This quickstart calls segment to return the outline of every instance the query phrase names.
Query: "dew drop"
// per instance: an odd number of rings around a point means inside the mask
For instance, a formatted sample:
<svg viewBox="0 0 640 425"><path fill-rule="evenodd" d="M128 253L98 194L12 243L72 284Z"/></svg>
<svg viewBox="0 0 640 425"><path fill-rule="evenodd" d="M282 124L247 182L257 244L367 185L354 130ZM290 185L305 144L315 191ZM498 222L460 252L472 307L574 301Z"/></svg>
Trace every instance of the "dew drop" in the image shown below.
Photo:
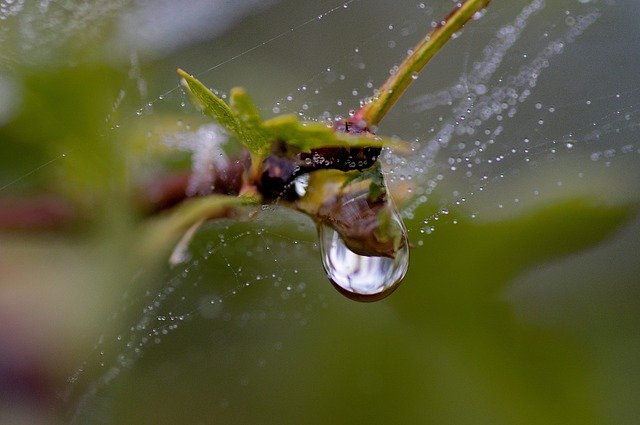
<svg viewBox="0 0 640 425"><path fill-rule="evenodd" d="M293 182L293 186L296 193L299 197L301 197L305 195L307 191L309 184L309 176L308 174L304 174L295 178Z"/></svg>
<svg viewBox="0 0 640 425"><path fill-rule="evenodd" d="M400 247L395 253L395 258L383 256L368 256L357 254L347 247L337 231L323 223L319 227L319 233L322 261L328 278L337 290L349 298L358 301L377 301L387 296L396 289L405 275L409 262L409 250L406 230L397 211L394 209L392 220L403 240Z"/></svg>

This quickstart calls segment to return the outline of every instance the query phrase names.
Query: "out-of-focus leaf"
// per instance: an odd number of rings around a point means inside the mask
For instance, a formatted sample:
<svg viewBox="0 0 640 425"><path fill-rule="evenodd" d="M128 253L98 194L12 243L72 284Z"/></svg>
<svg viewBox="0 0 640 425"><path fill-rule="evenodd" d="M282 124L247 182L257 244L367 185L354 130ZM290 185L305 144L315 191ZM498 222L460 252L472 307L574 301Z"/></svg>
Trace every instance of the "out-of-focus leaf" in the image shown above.
<svg viewBox="0 0 640 425"><path fill-rule="evenodd" d="M571 200L549 206L509 220L484 223L475 223L459 219L457 224L442 222L438 225L438 231L428 236L424 241L423 255L424 263L410 271L408 276L424 280L424 284L406 289L413 294L406 300L402 295L395 296L393 302L408 303L414 306L405 305L399 309L405 312L413 311L423 316L427 310L434 312L441 309L452 311L443 305L446 299L458 304L464 300L472 305L495 299L497 293L505 288L511 280L524 271L541 263L577 252L592 246L611 236L622 225L637 212L637 206L632 204L612 205L599 205L580 200ZM419 277L415 273L425 273Z"/></svg>
<svg viewBox="0 0 640 425"><path fill-rule="evenodd" d="M169 251L192 226L206 219L222 218L231 216L234 208L240 207L256 203L255 199L248 197L237 197L222 195L212 195L205 197L191 199L182 203L172 210L162 216L151 219L141 230L140 243L140 250L142 257L151 260L165 257Z"/></svg>
<svg viewBox="0 0 640 425"><path fill-rule="evenodd" d="M106 66L81 64L74 67L65 67L26 71L17 80L20 84L20 108L13 118L0 128L0 174L7 182L18 179L15 185L17 190L24 189L53 192L71 200L80 207L86 208L89 217L97 221L101 215L126 207L125 203L112 201L116 198L124 197L128 188L125 169L125 158L114 139L115 132L109 132L104 118L113 113L112 108L119 86L125 78L122 74ZM6 188L12 192L14 183Z"/></svg>

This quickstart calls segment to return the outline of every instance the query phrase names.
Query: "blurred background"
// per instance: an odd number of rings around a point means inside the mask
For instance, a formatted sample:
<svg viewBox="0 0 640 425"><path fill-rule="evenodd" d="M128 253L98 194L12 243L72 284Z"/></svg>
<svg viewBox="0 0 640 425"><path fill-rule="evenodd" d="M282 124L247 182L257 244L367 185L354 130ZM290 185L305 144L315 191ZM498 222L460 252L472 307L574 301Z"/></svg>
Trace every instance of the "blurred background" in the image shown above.
<svg viewBox="0 0 640 425"><path fill-rule="evenodd" d="M169 268L167 246L142 243L167 229L155 226L158 208L191 174L192 160L203 150L197 131L211 122L190 106L174 71L182 67L224 96L232 86L246 86L265 118L293 112L307 120L331 121L345 116L384 81L390 70L455 3L448 0L414 1L204 1L94 0L85 2L0 0L0 424L254 423L635 424L640 416L640 332L640 220L637 209L640 192L640 57L640 4L632 0L493 1L483 16L460 32L420 75L377 132L410 142L410 152L387 152L382 159L387 181L403 214L412 245L409 273L398 290L385 300L365 305L346 299L331 287L322 268L315 227L307 218L275 205L242 217L208 222L193 238L187 263Z"/></svg>

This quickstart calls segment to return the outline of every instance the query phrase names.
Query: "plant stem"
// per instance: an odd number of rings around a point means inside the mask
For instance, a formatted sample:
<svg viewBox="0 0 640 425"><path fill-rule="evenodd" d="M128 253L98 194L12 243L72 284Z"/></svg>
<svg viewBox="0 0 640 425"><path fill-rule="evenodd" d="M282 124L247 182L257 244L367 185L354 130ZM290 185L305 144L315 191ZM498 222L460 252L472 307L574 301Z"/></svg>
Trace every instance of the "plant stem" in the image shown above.
<svg viewBox="0 0 640 425"><path fill-rule="evenodd" d="M358 110L351 121L358 123L365 123L360 127L367 127L376 126L383 118L415 78L417 74L457 31L458 31L478 12L489 4L491 0L466 0L449 13L432 31L417 44L413 51L401 64L396 72L390 76L379 90L379 94L375 99Z"/></svg>

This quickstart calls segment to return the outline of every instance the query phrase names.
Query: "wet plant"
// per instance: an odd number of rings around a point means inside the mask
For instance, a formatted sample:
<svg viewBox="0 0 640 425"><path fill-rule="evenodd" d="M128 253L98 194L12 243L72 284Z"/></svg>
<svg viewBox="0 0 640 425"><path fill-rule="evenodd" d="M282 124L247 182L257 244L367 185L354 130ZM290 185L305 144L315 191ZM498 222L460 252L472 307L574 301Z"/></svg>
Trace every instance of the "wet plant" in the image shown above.
<svg viewBox="0 0 640 425"><path fill-rule="evenodd" d="M386 186L378 158L383 147L393 145L400 149L404 143L375 135L376 127L422 69L447 41L471 19L479 16L490 0L469 0L460 3L423 38L380 88L346 119L337 122L332 126L317 122L301 122L296 115L283 115L264 121L244 88L231 89L228 104L182 68L177 71L194 105L216 121L234 139L245 149L227 170L218 170L217 174L240 174L239 178L226 178L237 184L216 189L221 193L183 204L171 219L177 233L185 232L170 258L173 264L178 263L184 258L190 238L206 219L226 216L243 204L279 204L306 214L316 223L320 240L322 259L328 278L339 291L349 297L361 301L374 301L385 297L397 287L409 267L409 243L405 227Z"/></svg>

